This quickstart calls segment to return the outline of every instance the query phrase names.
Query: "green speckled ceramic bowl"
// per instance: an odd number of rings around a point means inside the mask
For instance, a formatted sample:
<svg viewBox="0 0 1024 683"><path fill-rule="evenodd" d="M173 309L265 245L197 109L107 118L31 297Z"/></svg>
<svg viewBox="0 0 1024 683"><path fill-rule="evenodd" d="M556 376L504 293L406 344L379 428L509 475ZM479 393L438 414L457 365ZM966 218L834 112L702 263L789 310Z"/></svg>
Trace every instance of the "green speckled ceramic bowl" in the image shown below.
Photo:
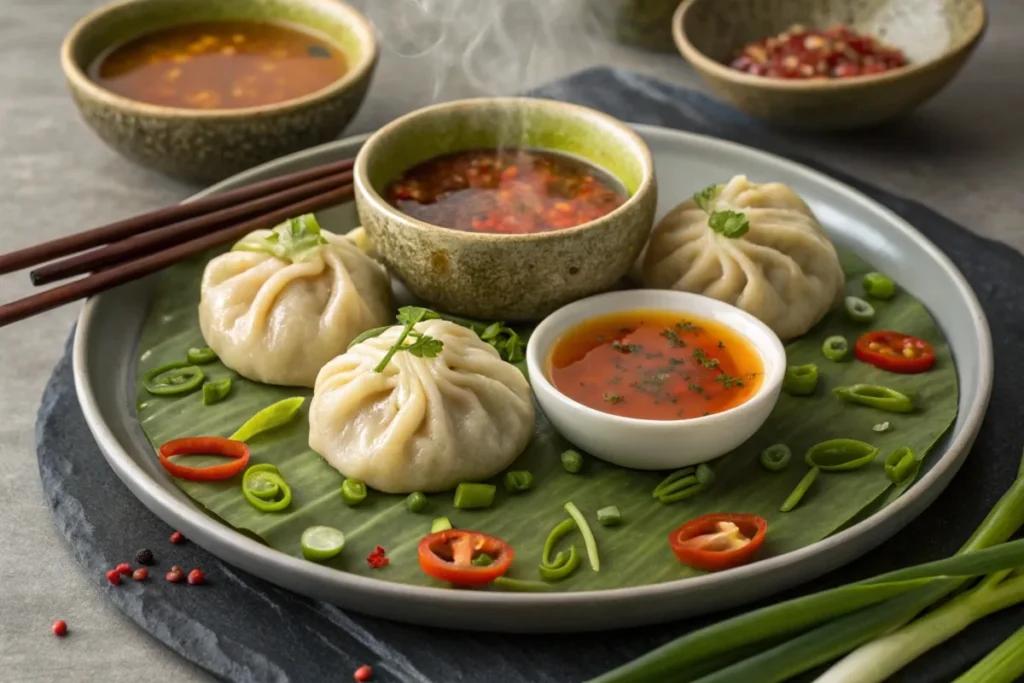
<svg viewBox="0 0 1024 683"><path fill-rule="evenodd" d="M987 17L982 0L683 0L673 19L673 34L678 48L716 95L746 113L781 126L811 130L840 130L870 126L910 111L940 91L963 66L984 33ZM795 24L821 28L837 23L846 24L861 32L871 34L901 49L911 62L907 67L881 74L842 79L818 80L783 80L744 74L727 66L742 46L783 31Z"/></svg>
<svg viewBox="0 0 1024 683"><path fill-rule="evenodd" d="M496 98L457 101L425 108L398 119L374 134L358 153L354 169L355 200L362 224L381 259L412 293L445 311L478 319L516 321L536 320L574 300L613 288L629 269L649 235L656 207L657 193L652 157L645 143L627 125L594 110L555 101L524 98ZM533 234L515 235L466 232L428 224L398 211L381 197L387 185L405 170L442 154L498 146L531 148L571 154L588 161L616 176L631 196L622 206L601 218L573 228Z"/></svg>
<svg viewBox="0 0 1024 683"><path fill-rule="evenodd" d="M132 0L104 6L81 20L65 38L60 58L72 95L83 119L108 145L127 158L181 180L208 184L292 152L333 140L343 131L360 107L370 83L379 54L373 28L356 10L338 0ZM339 80L317 92L281 103L241 109L194 110L143 103L114 94L91 81L86 72L92 63L109 49L147 33L185 23L217 20L248 20L278 22L323 36L340 48L348 63L348 70Z"/></svg>

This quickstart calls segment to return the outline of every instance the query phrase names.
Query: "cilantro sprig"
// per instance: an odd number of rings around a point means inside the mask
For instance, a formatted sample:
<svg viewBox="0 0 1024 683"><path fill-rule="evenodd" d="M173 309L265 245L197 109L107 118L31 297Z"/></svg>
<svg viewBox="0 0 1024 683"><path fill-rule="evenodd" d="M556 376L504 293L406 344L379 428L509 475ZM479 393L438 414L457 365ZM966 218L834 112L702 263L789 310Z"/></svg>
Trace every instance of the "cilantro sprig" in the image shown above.
<svg viewBox="0 0 1024 683"><path fill-rule="evenodd" d="M715 232L728 238L735 239L741 237L749 231L749 222L744 213L731 210L718 211L714 209L714 205L720 193L722 185L712 185L692 195L694 204L708 215L708 226Z"/></svg>
<svg viewBox="0 0 1024 683"><path fill-rule="evenodd" d="M231 250L238 251L250 251L268 253L278 258L295 263L308 261L318 254L321 246L327 244L327 240L321 233L321 227L313 214L305 214L295 218L291 218L276 226L267 234L256 234L248 236L236 244Z"/></svg>
<svg viewBox="0 0 1024 683"><path fill-rule="evenodd" d="M492 323L478 333L481 339L496 349L503 360L514 364L524 360L526 343L515 330L506 326L503 321Z"/></svg>
<svg viewBox="0 0 1024 683"><path fill-rule="evenodd" d="M432 358L438 356L443 348L443 342L428 335L419 332L414 329L415 325L422 321L441 318L436 312L420 307L407 306L398 310L397 321L405 326L397 340L374 369L378 373L382 373L397 352L404 351L421 358Z"/></svg>

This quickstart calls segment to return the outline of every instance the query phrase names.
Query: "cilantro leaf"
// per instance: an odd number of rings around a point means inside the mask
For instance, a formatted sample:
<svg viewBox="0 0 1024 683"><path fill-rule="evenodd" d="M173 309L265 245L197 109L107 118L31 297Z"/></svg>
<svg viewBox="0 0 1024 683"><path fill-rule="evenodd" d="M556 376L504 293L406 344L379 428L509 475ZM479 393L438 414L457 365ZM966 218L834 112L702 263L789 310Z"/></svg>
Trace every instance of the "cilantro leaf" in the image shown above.
<svg viewBox="0 0 1024 683"><path fill-rule="evenodd" d="M735 239L741 237L747 233L749 229L749 223L744 213L735 211L728 210L726 211L717 211L709 215L708 224L711 229L727 238Z"/></svg>
<svg viewBox="0 0 1024 683"><path fill-rule="evenodd" d="M398 309L397 319L399 323L410 326L425 320L436 319L440 317L437 313L427 308L412 306L408 306Z"/></svg>
<svg viewBox="0 0 1024 683"><path fill-rule="evenodd" d="M401 350L406 351L417 357L424 358L433 358L440 354L443 347L443 342L428 335L419 335L412 344L404 346Z"/></svg>
<svg viewBox="0 0 1024 683"><path fill-rule="evenodd" d="M707 213L711 213L711 207L720 192L721 185L711 185L706 188L694 194L692 198L696 206Z"/></svg>
<svg viewBox="0 0 1024 683"><path fill-rule="evenodd" d="M276 226L268 233L264 231L258 231L238 242L232 249L236 251L248 251L268 253L280 259L296 263L307 261L319 254L320 246L327 244L327 240L321 233L321 227L313 214L305 214L295 218L291 218Z"/></svg>

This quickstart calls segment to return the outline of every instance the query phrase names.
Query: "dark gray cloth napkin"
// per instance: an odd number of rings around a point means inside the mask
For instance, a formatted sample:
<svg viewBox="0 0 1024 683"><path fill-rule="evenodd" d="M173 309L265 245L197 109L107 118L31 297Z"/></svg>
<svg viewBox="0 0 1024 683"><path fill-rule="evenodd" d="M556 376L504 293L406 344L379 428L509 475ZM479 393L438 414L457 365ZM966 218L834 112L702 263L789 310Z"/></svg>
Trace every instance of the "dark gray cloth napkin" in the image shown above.
<svg viewBox="0 0 1024 683"><path fill-rule="evenodd" d="M106 464L88 429L75 396L69 346L46 388L37 422L37 451L43 487L57 524L82 568L129 617L169 647L225 680L294 683L349 681L357 666L369 663L376 671L375 681L525 683L577 683L623 663L668 640L724 615L638 629L583 635L514 636L426 629L360 616L290 593L228 566L189 542L175 547L166 542L171 530L132 496ZM1021 446L1020 409L1024 378L1011 370L1024 355L1024 257L1006 246L975 236L962 227L922 206L820 165L797 159L854 187L903 216L952 258L978 294L992 327L997 375L989 412L970 457L940 500L896 537L868 556L784 597L849 582L892 569L949 555L964 541L1015 476ZM536 90L535 95L571 101L605 111L621 119L713 135L788 156L765 128L700 94L627 72L599 67ZM986 619L908 668L897 681L948 682L1024 623L1024 609L1015 608ZM152 547L159 563L150 583L107 586L103 573L120 561L132 561L137 548ZM200 591L163 582L162 573L173 564L205 569L210 583Z"/></svg>

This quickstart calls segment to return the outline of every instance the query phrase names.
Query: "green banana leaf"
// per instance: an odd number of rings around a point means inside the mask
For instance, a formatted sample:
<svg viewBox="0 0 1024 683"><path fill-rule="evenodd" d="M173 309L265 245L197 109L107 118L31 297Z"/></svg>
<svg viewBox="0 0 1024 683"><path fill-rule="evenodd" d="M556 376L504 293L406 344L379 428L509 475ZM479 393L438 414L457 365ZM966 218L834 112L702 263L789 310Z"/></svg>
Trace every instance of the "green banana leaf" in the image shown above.
<svg viewBox="0 0 1024 683"><path fill-rule="evenodd" d="M700 573L677 562L667 543L668 533L690 518L713 512L753 513L767 518L770 529L760 559L806 547L890 503L907 487L893 488L882 468L887 453L909 445L922 459L955 420L958 398L957 376L949 348L926 308L904 291L889 301L873 301L878 316L869 324L851 323L841 309L833 312L811 332L786 346L789 364L816 363L820 369L819 385L812 397L783 396L765 425L749 442L713 463L716 479L712 487L694 498L667 506L656 501L651 493L666 473L627 470L588 456L581 472L573 475L562 469L558 455L570 446L539 412L533 441L510 469L527 469L536 477L534 490L508 495L497 477L498 494L492 507L480 510L455 510L451 493L430 495L428 508L418 514L407 511L403 497L372 492L359 507L346 507L339 493L343 477L307 447L307 401L295 422L251 439L252 463L273 463L292 487L293 503L284 512L266 513L254 509L242 495L239 481L204 483L175 480L182 489L211 515L211 523L226 523L282 552L301 558L300 535L310 525L329 525L343 530L348 538L344 552L327 563L338 569L384 580L419 585L443 585L420 572L415 548L435 517L447 516L455 527L481 531L505 539L517 552L509 577L534 580L547 532L567 516L563 504L572 500L591 522L600 552L601 570L594 573L585 560L578 571L555 586L558 591L599 590L670 581ZM188 348L203 345L197 314L200 279L205 260L195 260L172 267L164 275L140 341L137 375L138 417L154 446L182 436L210 435L227 436L259 410L288 396L311 396L311 390L267 386L241 378L218 362L203 366L209 381L232 376L233 390L223 402L204 407L199 392L177 397L153 397L142 388L141 377L153 367L184 359ZM853 359L835 363L820 353L824 337L841 333L851 342L870 329L895 330L922 338L933 344L938 358L934 370L916 376L887 373ZM852 472L822 473L796 510L783 514L778 508L807 471L802 456L813 444L832 438L854 438L878 446L880 455L872 464ZM894 414L843 402L831 393L833 388L858 383L882 384L915 396L915 413ZM770 473L759 465L759 452L775 443L786 443L795 454L787 470ZM861 295L860 277L871 268L849 252L841 254L850 294ZM616 504L625 522L616 528L596 524L597 509ZM385 547L391 563L382 569L371 569L365 556L379 545ZM562 544L573 543L583 553L582 537L575 531ZM891 426L884 432L872 429L885 421Z"/></svg>

